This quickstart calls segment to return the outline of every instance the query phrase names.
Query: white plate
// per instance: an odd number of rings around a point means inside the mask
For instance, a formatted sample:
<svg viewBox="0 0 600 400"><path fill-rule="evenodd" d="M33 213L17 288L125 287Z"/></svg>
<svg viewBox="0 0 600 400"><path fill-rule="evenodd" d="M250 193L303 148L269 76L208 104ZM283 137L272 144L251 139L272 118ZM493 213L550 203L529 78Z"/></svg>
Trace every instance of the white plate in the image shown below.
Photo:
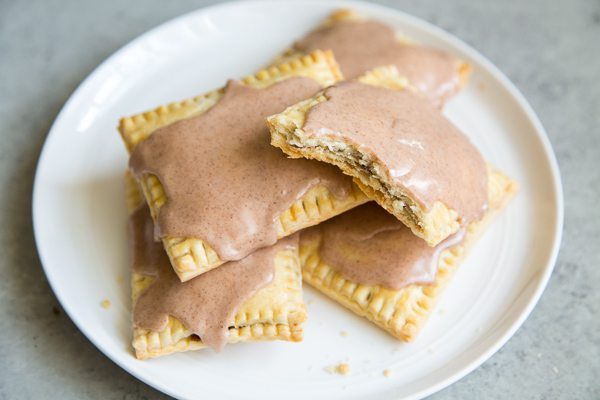
<svg viewBox="0 0 600 400"><path fill-rule="evenodd" d="M68 101L52 127L39 162L33 198L34 227L39 253L51 286L71 319L100 350L133 375L162 391L180 398L207 398L224 397L276 399L315 398L379 398L420 397L435 392L469 373L499 349L523 322L539 298L552 271L560 239L563 218L562 191L556 161L541 124L520 93L490 62L460 41L436 27L395 10L363 3L300 2L232 2L187 14L150 31L113 55L86 79ZM337 7L349 6L398 28L418 41L453 52L472 63L474 70L469 87L447 106L446 114L469 135L487 159L520 182L520 193L482 239L460 269L437 310L416 342L405 345L309 288L304 291L310 313L303 344L271 343L231 345L218 355L209 350L180 354L144 362L134 359L130 346L130 311L123 173L128 158L115 128L119 117L145 110L163 103L192 96L222 85L227 78L243 76L256 70ZM347 361L352 369L348 376L328 375L323 367ZM109 310L99 307L103 298L112 301ZM393 373L388 379L382 375L384 368Z"/></svg>

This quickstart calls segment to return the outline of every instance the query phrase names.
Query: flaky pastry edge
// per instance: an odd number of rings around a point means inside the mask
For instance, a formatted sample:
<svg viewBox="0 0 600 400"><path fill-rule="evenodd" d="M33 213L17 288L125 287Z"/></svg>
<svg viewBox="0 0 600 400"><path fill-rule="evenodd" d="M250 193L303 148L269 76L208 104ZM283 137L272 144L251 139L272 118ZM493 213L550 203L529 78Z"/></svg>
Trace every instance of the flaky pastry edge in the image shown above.
<svg viewBox="0 0 600 400"><path fill-rule="evenodd" d="M420 205L401 188L394 184L391 177L386 172L385 166L367 152L346 141L329 136L315 137L306 134L303 129L306 116L310 109L320 103L327 101L323 91L314 96L289 107L281 113L267 117L267 121L271 134L271 144L279 148L292 158L309 158L335 165L348 175L353 177L356 184L367 197L374 200L410 228L414 234L425 240L430 246L434 246L458 230L461 226L458 213L438 200L428 209ZM384 66L369 71L358 79L360 82L395 90L415 90L405 77L401 76L395 66Z"/></svg>
<svg viewBox="0 0 600 400"><path fill-rule="evenodd" d="M298 253L298 249L286 249L279 252L276 256L273 282L261 289L244 304L236 314L227 334L227 343L280 340L297 342L303 339L303 323L307 317L302 295L302 283ZM147 359L174 353L201 349L207 347L197 335L193 334L175 317L169 316L167 326L159 332L134 327L132 344L137 359ZM142 203L143 197L130 173L126 173L126 196L129 212L133 213ZM132 309L137 299L152 283L155 278L137 273L132 273L131 285Z"/></svg>
<svg viewBox="0 0 600 400"><path fill-rule="evenodd" d="M345 278L332 267L326 264L319 255L320 236L308 235L301 237L300 256L304 281L355 313L366 318L398 339L411 342L421 330L431 314L443 291L447 286L456 270L478 238L493 219L507 204L517 191L516 183L498 170L491 170L488 185L490 207L482 220L472 223L468 226L463 242L442 252L440 256L437 275L432 285L413 284L399 290L395 290L376 285L364 285Z"/></svg>
<svg viewBox="0 0 600 400"><path fill-rule="evenodd" d="M325 186L317 186L310 190L281 214L276 222L277 226L278 238L287 236L301 229L314 225L368 201L363 192L354 186L347 197L337 199ZM196 97L162 106L150 111L121 119L118 128L128 151L132 151L135 146L144 140L156 130L179 120L196 116L205 112L215 105L223 95L225 89L221 88ZM303 55L274 66L269 67L241 80L244 84L256 88L264 88L290 77L303 76L313 78L325 87L343 79L333 55L330 51L316 51L308 55ZM201 238L187 237L165 237L163 243L174 269L181 281L187 281L224 263L210 245ZM155 175L147 174L139 181L155 222L160 208L167 200L163 187Z"/></svg>

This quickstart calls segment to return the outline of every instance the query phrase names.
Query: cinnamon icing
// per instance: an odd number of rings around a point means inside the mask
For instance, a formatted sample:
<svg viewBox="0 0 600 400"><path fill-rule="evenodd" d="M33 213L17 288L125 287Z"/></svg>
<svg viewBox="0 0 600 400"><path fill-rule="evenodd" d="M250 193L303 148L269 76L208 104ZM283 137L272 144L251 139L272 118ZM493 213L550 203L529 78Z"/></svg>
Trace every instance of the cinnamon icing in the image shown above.
<svg viewBox="0 0 600 400"><path fill-rule="evenodd" d="M294 49L307 53L318 49L327 50L332 50L345 78L349 80L356 78L367 71L379 66L395 65L401 74L407 78L411 84L428 97L433 104L439 107L460 89L459 60L447 53L442 51L426 47L401 43L392 29L384 24L374 21L346 21L319 28L294 44Z"/></svg>
<svg viewBox="0 0 600 400"><path fill-rule="evenodd" d="M412 284L428 284L434 282L438 269L439 257L444 250L460 243L464 236L464 229L446 239L435 247L428 246L426 242L416 236L404 225L373 201L349 211L310 229L302 235L320 235L320 257L329 266L351 281L366 285L377 285L396 290Z"/></svg>
<svg viewBox="0 0 600 400"><path fill-rule="evenodd" d="M285 80L263 89L251 88L235 80L229 81L219 102L203 114L171 124L158 130L134 149L129 164L138 179L149 173L158 176L168 200L159 210L155 231L157 237L194 237L202 239L214 249L221 260L239 260L257 249L274 244L277 239L276 219L306 192L316 186L325 185L338 199L348 196L351 190L351 180L329 165L301 159L290 160L278 149L271 146L269 132L263 118L284 110L287 106L311 96L320 89L320 85L309 77L296 77Z"/></svg>
<svg viewBox="0 0 600 400"><path fill-rule="evenodd" d="M320 137L352 144L383 167L383 172L394 185L399 187L420 205L429 210L437 200L457 211L459 220L463 226L471 221L480 219L487 208L487 169L481 154L460 131L425 99L408 90L397 91L356 82L342 82L326 89L324 94L327 99L308 110L303 129L307 137Z"/></svg>
<svg viewBox="0 0 600 400"><path fill-rule="evenodd" d="M133 272L155 278L148 288L140 295L134 305L133 314L134 327L156 331L161 331L166 328L169 316L176 318L189 330L200 337L203 343L218 351L223 348L227 340L227 332L239 308L258 291L272 282L275 269L274 261L277 253L287 248L297 248L298 235L293 235L278 241L275 245L261 249L239 261L230 262L182 284L174 272L161 244L153 240L152 220L147 205L142 205L130 218L130 231L133 260L132 265Z"/></svg>

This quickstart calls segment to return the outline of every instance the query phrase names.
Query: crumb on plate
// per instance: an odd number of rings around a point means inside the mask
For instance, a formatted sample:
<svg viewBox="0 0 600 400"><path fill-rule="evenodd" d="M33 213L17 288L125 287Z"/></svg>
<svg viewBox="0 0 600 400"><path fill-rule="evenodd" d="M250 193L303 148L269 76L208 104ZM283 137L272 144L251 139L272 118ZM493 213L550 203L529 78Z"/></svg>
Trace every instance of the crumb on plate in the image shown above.
<svg viewBox="0 0 600 400"><path fill-rule="evenodd" d="M325 368L326 371L332 374L346 375L350 372L350 368L349 364L342 362L335 366L329 366Z"/></svg>

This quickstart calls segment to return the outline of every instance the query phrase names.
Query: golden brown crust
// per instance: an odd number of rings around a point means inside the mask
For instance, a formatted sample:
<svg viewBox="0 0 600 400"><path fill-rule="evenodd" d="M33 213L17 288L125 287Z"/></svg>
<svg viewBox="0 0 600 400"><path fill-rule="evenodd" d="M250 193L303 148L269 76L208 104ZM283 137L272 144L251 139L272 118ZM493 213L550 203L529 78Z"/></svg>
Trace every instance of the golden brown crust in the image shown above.
<svg viewBox="0 0 600 400"><path fill-rule="evenodd" d="M223 87L195 97L170 103L142 113L120 119L118 129L129 152L139 143L144 140L155 130L179 120L192 117L205 112L217 103L224 93ZM310 54L300 56L266 68L254 74L241 79L243 83L251 87L258 88L267 87L279 81L294 76L305 76L315 79L324 87L343 79L342 75L331 51L316 51Z"/></svg>
<svg viewBox="0 0 600 400"><path fill-rule="evenodd" d="M244 341L259 341L282 340L298 342L302 340L303 334L303 328L302 324L306 318L306 313L302 298L300 269L297 250L288 249L277 254L275 261L275 273L273 282L266 287L258 291L254 296L244 303L232 322L227 335L227 343L234 343ZM165 355L175 352L199 349L206 347L198 337L185 328L182 323L173 317L169 317L169 321L166 328L159 332L136 328L133 332L133 345L137 359L143 359ZM140 294L144 292L152 282L152 278L133 273L132 279L132 297L134 302Z"/></svg>
<svg viewBox="0 0 600 400"><path fill-rule="evenodd" d="M449 281L473 244L493 218L508 202L516 193L516 183L498 171L491 171L489 183L490 209L482 220L469 225L464 241L459 245L446 250L441 254L436 279L432 285L423 285L413 284L399 290L394 290L375 285L364 285L346 279L333 268L322 261L319 255L320 236L316 235L303 236L301 240L300 256L304 281L359 315L367 318L398 339L410 341L419 333Z"/></svg>
<svg viewBox="0 0 600 400"><path fill-rule="evenodd" d="M129 152L139 143L144 140L156 130L179 120L199 115L214 106L223 95L223 89L217 89L204 95L163 106L151 111L121 119L119 129ZM316 224L367 201L366 196L355 186L349 197L339 199L334 196L324 187L318 186L308 192L280 216L278 222L278 238L285 237L299 230ZM342 76L331 52L325 51L317 51L265 69L255 74L242 79L243 83L251 87L262 88L293 76L305 76L315 79L324 87L341 80ZM224 263L210 245L200 238L186 237L165 237L163 244L177 274L184 282ZM142 190L155 220L159 209L167 200L162 186L156 176L149 174L140 179ZM323 203L330 207L319 207Z"/></svg>
<svg viewBox="0 0 600 400"><path fill-rule="evenodd" d="M366 18L355 11L351 9L345 8L341 8L332 12L325 20L322 25L329 26L338 23L352 21L363 20Z"/></svg>
<svg viewBox="0 0 600 400"><path fill-rule="evenodd" d="M366 20L366 17L351 9L343 8L334 11L321 23L320 27L326 27L346 22ZM465 60L458 60L456 66L459 78L459 90L463 89L467 85L472 68ZM303 52L290 48L274 59L273 64L284 62L304 54ZM418 45L412 39L401 32L397 32L397 37L398 41L407 45Z"/></svg>
<svg viewBox="0 0 600 400"><path fill-rule="evenodd" d="M328 100L322 91L314 96L289 107L281 113L268 117L267 121L271 134L271 144L282 149L286 154L293 158L307 158L329 163L338 167L346 174L353 177L355 182L368 197L374 200L410 228L414 234L422 238L432 247L460 229L459 214L441 202L435 202L430 209L426 209L409 196L404 190L391 182L388 174L384 173L385 167L377 160L365 154L360 147L354 144L328 137L313 137L305 134L303 128L306 115L312 107ZM396 90L415 90L393 65L371 70L358 79L363 83ZM370 160L368 165L364 164Z"/></svg>
<svg viewBox="0 0 600 400"><path fill-rule="evenodd" d="M318 186L310 190L280 215L276 222L278 239L284 237L304 228L314 225L368 201L368 199L357 186L352 186L352 191L347 198L336 198L326 187ZM203 240L196 238L167 237L162 239L165 249L177 274L182 281L186 281L223 264L215 251ZM146 175L143 180L141 186L150 207L152 216L156 220L156 212L164 203L166 199L162 186L155 175Z"/></svg>
<svg viewBox="0 0 600 400"><path fill-rule="evenodd" d="M300 267L297 249L284 249L277 254L275 260L275 271L273 282L259 291L242 305L236 314L228 331L227 342L282 340L298 342L303 338L303 323L306 318L306 312L302 297ZM200 349L206 347L198 337L187 330L180 321L170 315L167 327L159 332L136 328L133 332L133 346L138 360L165 355L176 352ZM154 278L132 272L132 304L152 283ZM131 213L140 205L141 196L130 174L126 174L127 198L128 207Z"/></svg>

